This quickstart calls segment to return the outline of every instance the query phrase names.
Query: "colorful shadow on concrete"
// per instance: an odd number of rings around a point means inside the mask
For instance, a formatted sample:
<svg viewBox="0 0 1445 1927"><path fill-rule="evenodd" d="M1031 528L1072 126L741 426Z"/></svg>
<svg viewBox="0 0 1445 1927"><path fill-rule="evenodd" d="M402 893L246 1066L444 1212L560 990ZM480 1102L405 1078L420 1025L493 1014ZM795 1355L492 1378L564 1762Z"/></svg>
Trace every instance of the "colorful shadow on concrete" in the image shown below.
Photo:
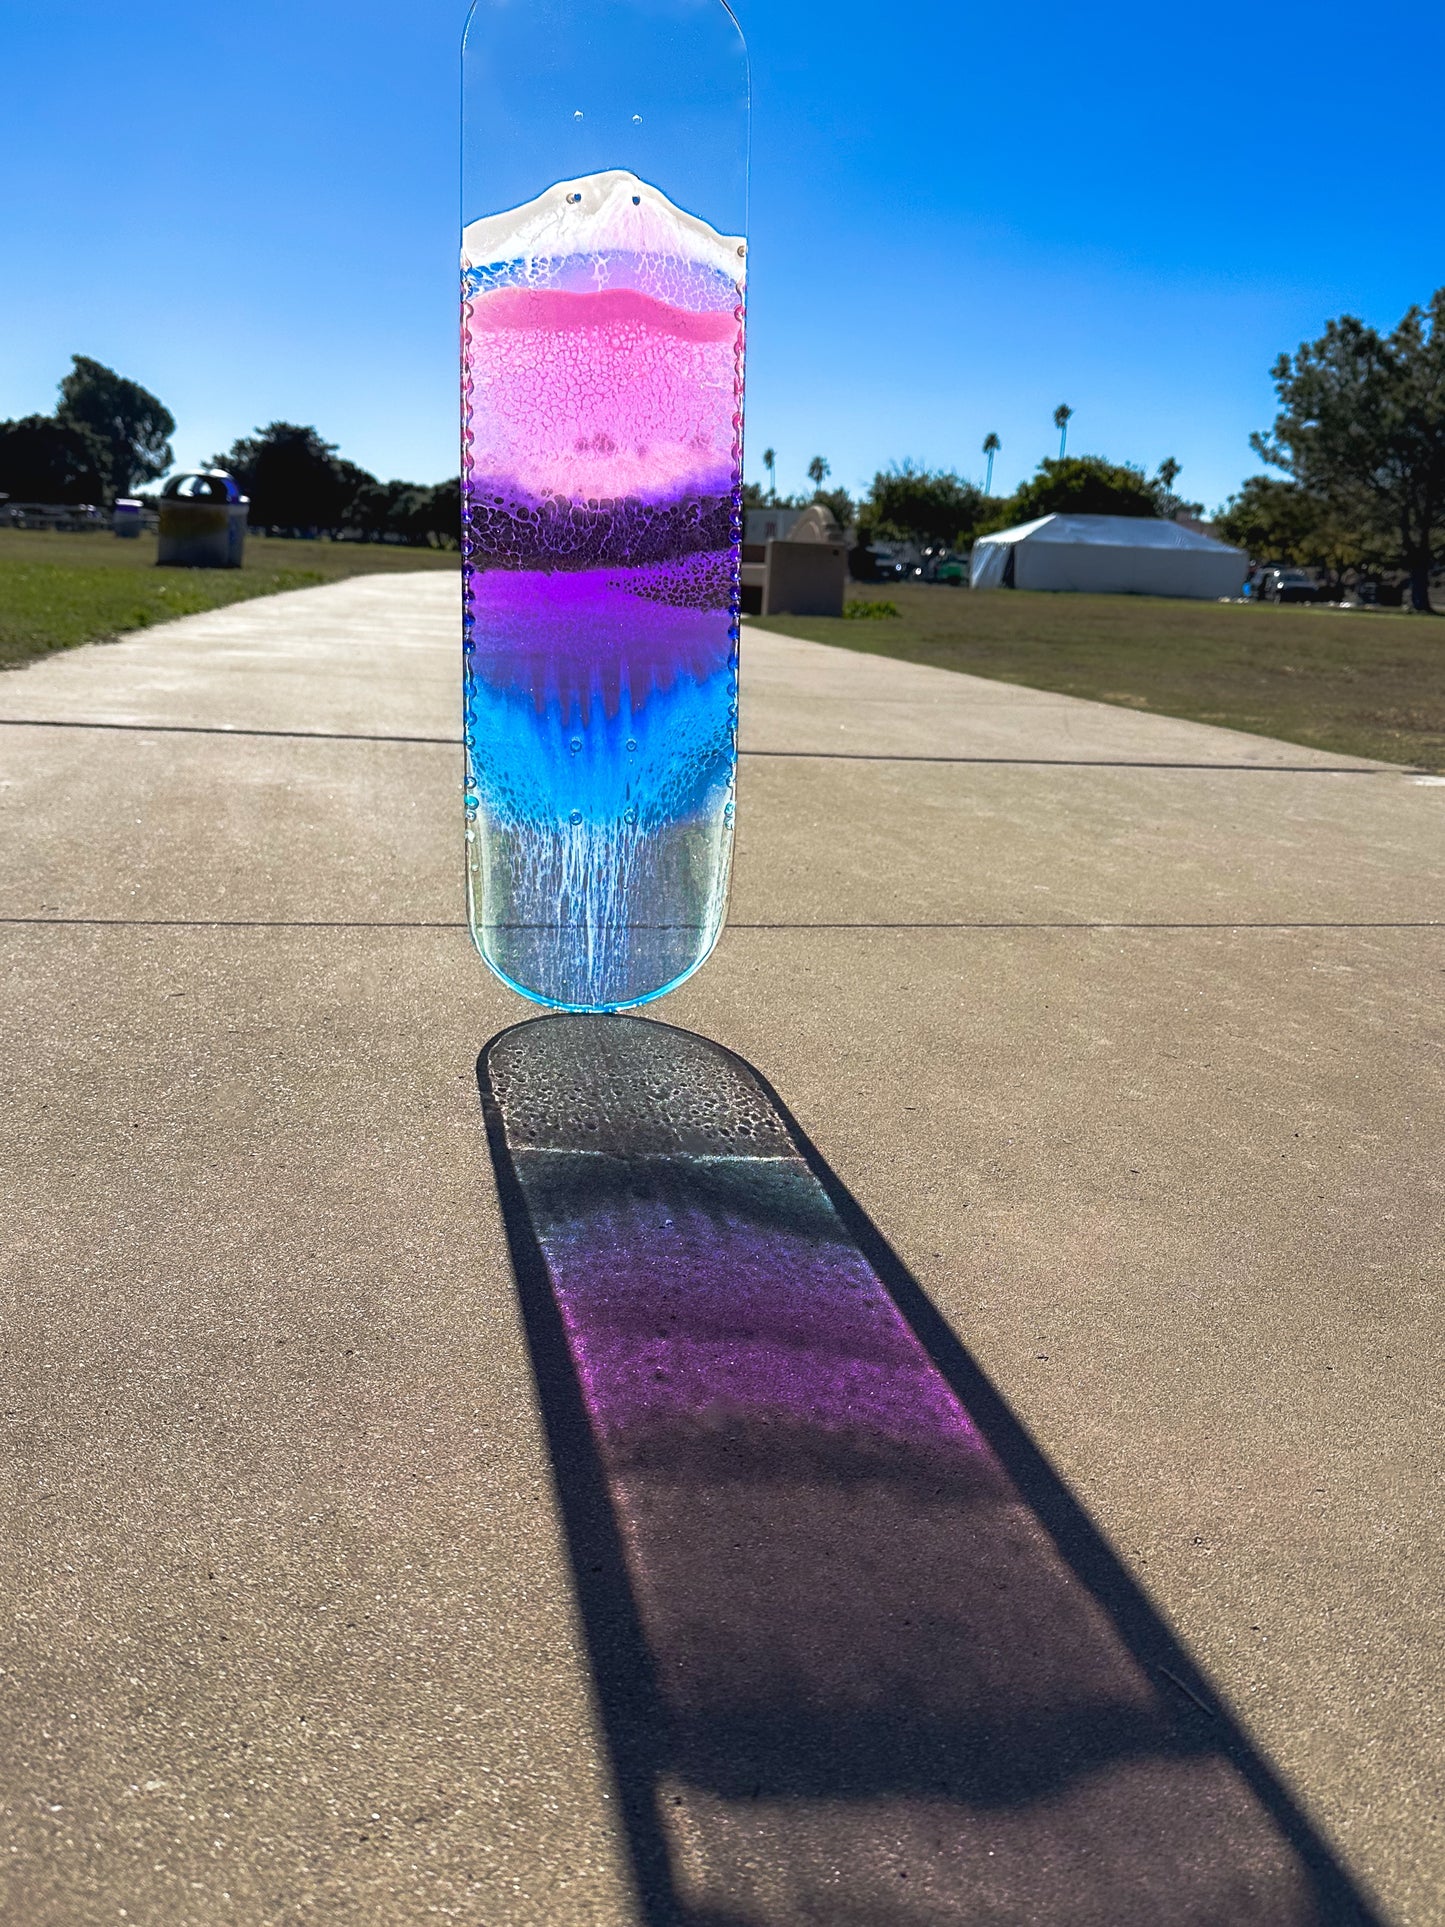
<svg viewBox="0 0 1445 1927"><path fill-rule="evenodd" d="M700 1927L949 1923L1226 1923L1241 1927L1369 1918L1191 1667L896 1265L747 1065L704 1039L638 1020L551 1018L503 1034L481 1062L484 1104L565 1501L584 1613L649 1918Z"/></svg>

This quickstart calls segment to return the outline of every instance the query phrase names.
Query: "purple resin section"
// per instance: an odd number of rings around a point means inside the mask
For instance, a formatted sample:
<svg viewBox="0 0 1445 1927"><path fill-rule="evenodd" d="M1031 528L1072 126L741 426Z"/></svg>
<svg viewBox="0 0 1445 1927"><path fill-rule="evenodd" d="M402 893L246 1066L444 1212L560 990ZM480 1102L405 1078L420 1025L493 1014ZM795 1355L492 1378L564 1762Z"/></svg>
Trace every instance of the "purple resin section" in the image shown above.
<svg viewBox="0 0 1445 1927"><path fill-rule="evenodd" d="M699 556L642 570L494 571L468 579L468 610L474 624L469 666L477 702L500 692L527 696L538 716L590 721L594 707L614 716L624 697L638 711L652 698L666 698L680 677L699 684L730 670L732 642L702 598L726 581L729 564L726 557ZM501 759L507 745L483 738L473 741L478 771L485 776Z"/></svg>
<svg viewBox="0 0 1445 1927"><path fill-rule="evenodd" d="M658 1200L591 1208L584 1220L547 1226L541 1241L593 1419L605 1446L626 1452L638 1435L676 1426L711 1428L741 1420L817 1428L830 1435L850 1434L868 1449L904 1446L948 1456L986 1451L978 1433L861 1253L839 1230L836 1241Z"/></svg>

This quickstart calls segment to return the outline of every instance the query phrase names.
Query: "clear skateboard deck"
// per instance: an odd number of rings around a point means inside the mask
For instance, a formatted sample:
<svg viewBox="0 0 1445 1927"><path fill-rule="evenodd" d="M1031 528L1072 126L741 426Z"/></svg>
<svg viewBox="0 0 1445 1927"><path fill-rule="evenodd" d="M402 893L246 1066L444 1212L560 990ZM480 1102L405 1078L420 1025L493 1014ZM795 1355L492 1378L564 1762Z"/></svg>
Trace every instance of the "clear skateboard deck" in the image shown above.
<svg viewBox="0 0 1445 1927"><path fill-rule="evenodd" d="M705 960L725 921L735 802L749 76L740 32L720 0L476 0L464 49L463 464L466 825L470 919L479 953L506 983L537 1002L577 1011L619 1010L664 994Z"/></svg>

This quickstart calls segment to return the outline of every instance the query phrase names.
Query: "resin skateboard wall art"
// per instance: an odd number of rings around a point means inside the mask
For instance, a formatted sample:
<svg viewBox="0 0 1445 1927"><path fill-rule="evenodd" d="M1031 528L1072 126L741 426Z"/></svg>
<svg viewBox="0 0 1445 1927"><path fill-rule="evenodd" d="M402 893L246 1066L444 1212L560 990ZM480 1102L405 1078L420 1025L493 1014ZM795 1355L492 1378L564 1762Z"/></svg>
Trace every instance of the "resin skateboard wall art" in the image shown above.
<svg viewBox="0 0 1445 1927"><path fill-rule="evenodd" d="M724 924L735 795L746 242L748 79L742 36L721 0L476 0L464 50L463 439L466 821L470 918L479 953L506 983L537 1002L579 1011L632 1007L672 989L704 961Z"/></svg>

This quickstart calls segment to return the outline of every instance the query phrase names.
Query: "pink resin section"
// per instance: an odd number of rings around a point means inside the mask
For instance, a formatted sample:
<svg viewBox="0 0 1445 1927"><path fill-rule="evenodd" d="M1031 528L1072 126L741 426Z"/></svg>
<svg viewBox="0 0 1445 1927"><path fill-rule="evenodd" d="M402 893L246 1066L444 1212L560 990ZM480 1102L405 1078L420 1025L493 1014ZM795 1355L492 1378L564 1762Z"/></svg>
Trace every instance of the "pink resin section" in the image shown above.
<svg viewBox="0 0 1445 1927"><path fill-rule="evenodd" d="M472 472L477 479L492 478L537 499L557 497L595 501L731 491L735 458L739 319L728 313L694 313L628 289L584 294L507 288L472 300L468 327L472 381Z"/></svg>
<svg viewBox="0 0 1445 1927"><path fill-rule="evenodd" d="M721 311L699 313L677 307L639 291L626 289L592 292L514 289L503 289L479 299L472 333L517 329L567 330L621 324L655 329L691 341L721 341L731 345L736 335L736 317Z"/></svg>

